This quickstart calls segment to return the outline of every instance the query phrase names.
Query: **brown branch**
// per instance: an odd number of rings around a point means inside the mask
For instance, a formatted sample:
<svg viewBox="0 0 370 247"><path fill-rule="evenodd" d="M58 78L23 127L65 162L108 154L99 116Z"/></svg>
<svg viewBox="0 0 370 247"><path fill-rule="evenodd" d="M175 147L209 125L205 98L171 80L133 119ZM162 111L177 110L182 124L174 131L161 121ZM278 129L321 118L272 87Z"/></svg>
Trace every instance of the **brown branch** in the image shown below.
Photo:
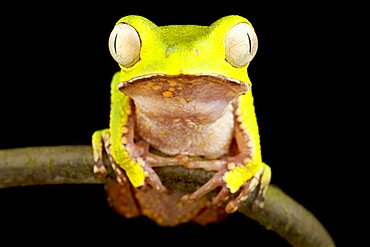
<svg viewBox="0 0 370 247"><path fill-rule="evenodd" d="M50 184L88 184L105 183L107 179L99 180L92 173L93 160L91 147L87 146L57 146L55 147L36 147L2 150L0 150L0 188L31 185ZM266 198L265 206L263 210L257 213L252 211L248 200L241 205L239 211L245 215L257 221L268 229L273 230L286 240L293 246L323 246L327 247L335 245L329 234L319 221L307 210L287 195L276 186L271 185L267 193ZM192 191L198 186L206 182L213 174L202 170L189 170L179 167L164 167L155 169L166 186L171 189L185 191Z"/></svg>

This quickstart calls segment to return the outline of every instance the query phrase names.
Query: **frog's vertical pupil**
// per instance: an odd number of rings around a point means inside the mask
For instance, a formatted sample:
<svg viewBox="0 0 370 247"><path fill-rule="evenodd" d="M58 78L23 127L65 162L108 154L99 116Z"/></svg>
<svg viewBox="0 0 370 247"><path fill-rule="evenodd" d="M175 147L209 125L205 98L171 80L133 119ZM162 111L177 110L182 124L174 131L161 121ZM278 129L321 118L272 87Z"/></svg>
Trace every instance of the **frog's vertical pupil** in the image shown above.
<svg viewBox="0 0 370 247"><path fill-rule="evenodd" d="M249 54L251 54L251 49L252 45L250 35L249 37L249 33L247 33L248 40L249 44Z"/></svg>
<svg viewBox="0 0 370 247"><path fill-rule="evenodd" d="M117 47L116 42L117 44L116 40L117 42L118 33L117 33L114 39L114 50L115 54L117 54L117 50L116 45Z"/></svg>

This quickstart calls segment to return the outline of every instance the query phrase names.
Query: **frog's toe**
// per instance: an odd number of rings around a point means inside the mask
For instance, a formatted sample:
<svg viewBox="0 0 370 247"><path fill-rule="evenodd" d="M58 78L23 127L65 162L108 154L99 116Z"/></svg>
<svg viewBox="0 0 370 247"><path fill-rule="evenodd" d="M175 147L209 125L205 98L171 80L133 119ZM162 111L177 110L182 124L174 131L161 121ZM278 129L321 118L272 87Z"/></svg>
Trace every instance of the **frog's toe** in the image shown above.
<svg viewBox="0 0 370 247"><path fill-rule="evenodd" d="M201 187L192 193L184 196L182 197L181 201L184 202L195 200L200 198L212 191L218 187L223 187L225 184L223 180L223 174L226 172L222 170L223 171L219 171L209 180ZM219 204L217 203L224 200L225 196L227 196L224 190L222 188L221 190L217 196L215 197L216 199L213 204Z"/></svg>
<svg viewBox="0 0 370 247"><path fill-rule="evenodd" d="M167 189L162 183L160 179L157 174L153 171L154 172L147 176L143 187L144 190L146 186L149 186L156 190L160 192L166 192L167 190Z"/></svg>
<svg viewBox="0 0 370 247"><path fill-rule="evenodd" d="M253 192L256 187L258 184L258 180L254 177L251 179L243 184L238 195L227 203L225 210L226 212L230 213L234 212L239 209L240 204L248 198L251 192Z"/></svg>
<svg viewBox="0 0 370 247"><path fill-rule="evenodd" d="M211 204L211 205L216 207L220 206L229 198L230 194L231 194L229 189L225 186L222 186L221 189L216 196L212 199Z"/></svg>
<svg viewBox="0 0 370 247"><path fill-rule="evenodd" d="M96 161L93 167L93 173L94 173L96 177L101 178L105 178L107 175L107 170L102 160L100 159Z"/></svg>
<svg viewBox="0 0 370 247"><path fill-rule="evenodd" d="M257 193L253 201L252 206L252 210L255 211L261 210L264 207L265 195L267 191L268 187L270 183L271 177L271 171L270 167L264 164L263 165L260 175L259 180Z"/></svg>
<svg viewBox="0 0 370 247"><path fill-rule="evenodd" d="M114 170L116 177L117 182L122 185L126 183L128 180L128 179L123 169L117 164L112 160L111 161L111 165L113 170Z"/></svg>
<svg viewBox="0 0 370 247"><path fill-rule="evenodd" d="M167 191L166 187L163 185L159 177L155 171L153 169L149 163L142 158L138 158L140 159L137 159L137 162L143 167L145 176L145 181L143 185L141 186L140 187L141 190L148 190L150 187L160 192L164 192Z"/></svg>
<svg viewBox="0 0 370 247"><path fill-rule="evenodd" d="M256 190L255 195L252 202L251 207L253 211L259 211L264 207L264 203L265 195L269 185L271 177L271 173L270 169L267 165L263 164L260 170L249 180L243 184L239 191L239 193L236 197L229 201L225 208L226 212L230 213L234 212L239 208L240 204L244 201Z"/></svg>

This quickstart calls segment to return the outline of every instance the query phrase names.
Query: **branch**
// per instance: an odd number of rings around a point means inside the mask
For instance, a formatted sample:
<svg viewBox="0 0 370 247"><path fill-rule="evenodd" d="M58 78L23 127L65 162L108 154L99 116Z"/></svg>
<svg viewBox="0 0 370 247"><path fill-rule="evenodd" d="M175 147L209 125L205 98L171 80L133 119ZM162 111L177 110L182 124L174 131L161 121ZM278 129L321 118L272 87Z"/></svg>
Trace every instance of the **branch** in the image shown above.
<svg viewBox="0 0 370 247"><path fill-rule="evenodd" d="M107 182L107 179L97 179L92 172L93 163L92 150L90 146L56 146L54 147L35 147L0 150L0 188L31 185L50 184L96 184ZM292 246L323 246L327 247L335 245L329 234L319 221L307 210L287 195L278 187L271 185L266 195L265 208L259 212L252 212L250 206L251 200L245 201L240 207L239 212L257 221L265 227L274 231L289 242ZM155 169L166 187L174 190L190 192L195 190L198 186L204 184L213 174L202 170L190 170L179 167L163 167Z"/></svg>

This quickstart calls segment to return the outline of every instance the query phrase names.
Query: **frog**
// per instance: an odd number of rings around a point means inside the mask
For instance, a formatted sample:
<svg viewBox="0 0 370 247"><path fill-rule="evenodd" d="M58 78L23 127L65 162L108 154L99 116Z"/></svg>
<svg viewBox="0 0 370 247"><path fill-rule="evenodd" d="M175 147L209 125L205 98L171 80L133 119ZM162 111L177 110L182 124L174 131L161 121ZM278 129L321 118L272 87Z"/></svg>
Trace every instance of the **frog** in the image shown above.
<svg viewBox="0 0 370 247"><path fill-rule="evenodd" d="M229 15L220 18L208 26L196 25L170 25L158 26L147 18L137 15L128 15L119 19L114 26L108 40L110 54L120 68L113 76L111 83L111 103L109 128L95 131L92 136L93 155L95 164L93 171L97 176L107 176L107 167L103 160L104 151L108 155L116 182L108 188L111 204L120 209L120 203L137 204L138 199L124 199L125 195L134 188L134 195L141 197L145 201L174 201L183 203L182 211L186 212L186 205L198 205L197 208L220 208L227 214L235 212L246 199L254 192L253 205L261 210L264 206L264 200L271 178L271 168L262 161L259 132L251 88L252 84L247 71L248 66L256 54L258 46L257 35L251 23L244 17L237 15ZM204 184L191 193L173 194L164 186L155 169L163 166L179 166L189 169L200 169L213 172L212 177ZM215 195L209 199L204 199L211 191ZM125 215L138 215L134 209ZM151 203L153 209L148 211L156 212L155 203ZM176 220L173 226L185 220ZM173 206L167 206L164 211L169 210ZM195 213L185 213L194 217Z"/></svg>

